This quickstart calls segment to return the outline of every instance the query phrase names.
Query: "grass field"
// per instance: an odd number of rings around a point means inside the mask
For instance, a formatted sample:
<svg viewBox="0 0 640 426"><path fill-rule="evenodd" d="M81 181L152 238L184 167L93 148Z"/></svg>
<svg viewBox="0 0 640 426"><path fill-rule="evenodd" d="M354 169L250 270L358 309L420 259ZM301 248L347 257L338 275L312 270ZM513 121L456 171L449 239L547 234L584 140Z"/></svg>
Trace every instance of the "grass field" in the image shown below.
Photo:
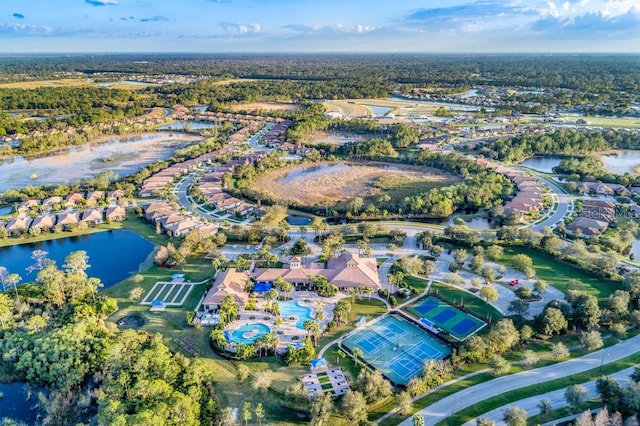
<svg viewBox="0 0 640 426"><path fill-rule="evenodd" d="M0 89L34 89L42 87L101 87L113 89L136 90L141 90L151 85L144 84L129 84L116 82L107 86L101 86L91 79L85 78L76 78L74 79L44 80L33 80L0 84Z"/></svg>
<svg viewBox="0 0 640 426"><path fill-rule="evenodd" d="M327 112L336 112L341 114L345 116L354 117L362 117L366 116L370 113L369 109L352 101L340 100L328 100L322 104Z"/></svg>
<svg viewBox="0 0 640 426"><path fill-rule="evenodd" d="M91 79L83 78L78 78L76 79L43 80L33 80L18 82L0 84L0 89L33 89L41 87L68 87L91 86L95 84Z"/></svg>
<svg viewBox="0 0 640 426"><path fill-rule="evenodd" d="M532 258L536 272L536 277L546 281L552 286L563 292L567 292L571 288L570 281L577 280L584 284L579 289L596 296L602 302L617 289L622 288L619 283L597 276L570 264L559 261L547 254L534 250L517 247L513 247L504 249L504 256L499 262L512 267L512 258L517 254L525 254Z"/></svg>
<svg viewBox="0 0 640 426"><path fill-rule="evenodd" d="M312 206L331 198L333 202L347 200L357 196L368 197L383 190L391 195L414 194L426 191L432 188L445 186L460 179L456 176L436 169L420 166L399 166L379 162L363 163L325 162L311 166L303 165L277 170L263 175L256 179L251 187L269 194L281 203L289 205L298 204Z"/></svg>
<svg viewBox="0 0 640 426"><path fill-rule="evenodd" d="M460 180L457 176L445 172L441 172L446 181L438 180L424 179L420 177L407 177L395 175L391 175L383 176L374 183L375 187L387 192L391 197L393 202L398 202L403 200L407 197L412 197L429 191L434 188L439 188L456 182Z"/></svg>

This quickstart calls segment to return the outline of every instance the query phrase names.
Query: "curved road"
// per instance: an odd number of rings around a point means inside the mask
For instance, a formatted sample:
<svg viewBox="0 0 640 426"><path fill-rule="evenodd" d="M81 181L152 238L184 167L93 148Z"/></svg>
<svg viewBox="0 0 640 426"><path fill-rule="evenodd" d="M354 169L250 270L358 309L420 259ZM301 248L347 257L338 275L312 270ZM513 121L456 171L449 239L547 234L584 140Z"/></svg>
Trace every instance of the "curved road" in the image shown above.
<svg viewBox="0 0 640 426"><path fill-rule="evenodd" d="M550 179L537 175L536 176L537 179L544 184L553 192L554 200L557 204L557 209L540 223L532 226L533 231L540 232L546 227L555 227L557 223L561 222L565 216L573 212L573 201L576 197L568 194L563 190L554 182Z"/></svg>
<svg viewBox="0 0 640 426"><path fill-rule="evenodd" d="M440 400L416 413L424 417L426 425L434 425L447 418L452 414L484 400L512 390L543 382L557 379L599 367L603 361L607 363L618 360L637 352L640 342L640 335L607 348L576 358L567 361L498 378L470 387ZM408 418L399 424L407 426L412 425L412 419Z"/></svg>
<svg viewBox="0 0 640 426"><path fill-rule="evenodd" d="M505 410L512 407L517 407L526 411L529 417L531 417L540 413L538 403L543 400L549 400L553 409L563 408L568 406L564 395L565 389L558 390L535 396L511 403L498 408L486 413L481 416L494 421L499 425L504 425L503 416ZM624 387L630 380L630 376L633 372L635 367L631 367L615 373L608 376L618 381ZM581 384L587 389L588 393L587 399L597 398L599 395L596 388L596 380ZM464 424L464 426L476 426L475 419Z"/></svg>

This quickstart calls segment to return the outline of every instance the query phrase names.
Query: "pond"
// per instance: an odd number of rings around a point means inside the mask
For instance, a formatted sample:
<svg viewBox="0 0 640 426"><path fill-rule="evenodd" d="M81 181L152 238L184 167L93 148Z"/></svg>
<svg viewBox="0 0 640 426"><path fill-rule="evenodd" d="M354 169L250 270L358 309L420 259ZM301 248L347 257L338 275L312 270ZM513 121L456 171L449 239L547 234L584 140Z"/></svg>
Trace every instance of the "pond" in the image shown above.
<svg viewBox="0 0 640 426"><path fill-rule="evenodd" d="M175 150L197 139L193 136L177 133L162 132L158 133L144 134L132 137L117 137L101 143L93 143L73 148L43 157L29 158L18 156L0 160L0 193L10 189L16 189L29 185L64 184L84 178L89 178L108 170L113 171L122 177L134 173L144 166L158 160L169 158Z"/></svg>
<svg viewBox="0 0 640 426"><path fill-rule="evenodd" d="M634 262L635 261L639 261L640 259L640 239L636 238L633 242L629 250L628 255L633 255Z"/></svg>
<svg viewBox="0 0 640 426"><path fill-rule="evenodd" d="M33 250L43 250L48 252L48 258L56 261L56 265L60 268L64 262L64 258L74 251L83 250L88 253L90 268L86 269L89 276L99 278L106 289L138 272L139 267L153 250L153 244L132 231L126 230L113 230L85 235L27 244L23 244L0 248L0 266L6 267L9 272L19 274L25 282L34 280L37 272L28 272L27 268L35 263L31 257Z"/></svg>
<svg viewBox="0 0 640 426"><path fill-rule="evenodd" d="M388 113L394 109L395 108L379 106L371 105L362 105L372 111L373 116L384 116Z"/></svg>
<svg viewBox="0 0 640 426"><path fill-rule="evenodd" d="M617 174L623 174L628 173L635 174L639 174L640 160L640 151L634 150L618 150L608 154L599 156L603 162L603 167L606 171Z"/></svg>
<svg viewBox="0 0 640 426"><path fill-rule="evenodd" d="M29 425L38 424L41 414L37 408L38 405L37 394L40 390L36 388L31 388L27 385L23 383L18 383L6 384L0 383L0 392L3 396L0 400L0 419L8 418L17 421L21 424L25 424Z"/></svg>
<svg viewBox="0 0 640 426"><path fill-rule="evenodd" d="M553 173L553 168L559 166L560 162L562 161L563 157L553 156L537 156L526 159L520 164L534 170L546 173Z"/></svg>
<svg viewBox="0 0 640 426"><path fill-rule="evenodd" d="M0 216L3 216L11 214L13 211L13 207L11 206L2 206L4 207L0 207Z"/></svg>
<svg viewBox="0 0 640 426"><path fill-rule="evenodd" d="M309 225L312 221L312 219L308 217L296 215L291 215L287 216L286 220L289 225L300 226Z"/></svg>
<svg viewBox="0 0 640 426"><path fill-rule="evenodd" d="M185 130L194 131L198 130L209 129L215 127L215 123L204 121L186 120L184 121L179 121L158 127L159 130L168 130L181 131Z"/></svg>

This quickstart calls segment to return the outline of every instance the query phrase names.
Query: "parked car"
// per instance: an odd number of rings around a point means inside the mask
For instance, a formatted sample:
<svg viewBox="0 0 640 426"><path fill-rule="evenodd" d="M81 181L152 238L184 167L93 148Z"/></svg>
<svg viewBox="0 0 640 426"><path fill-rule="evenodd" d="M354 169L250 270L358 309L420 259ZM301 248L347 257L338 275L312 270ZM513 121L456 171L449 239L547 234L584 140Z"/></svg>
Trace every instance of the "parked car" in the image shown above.
<svg viewBox="0 0 640 426"><path fill-rule="evenodd" d="M510 286L515 286L519 284L519 280L517 279L513 279L515 280L511 280L509 283Z"/></svg>

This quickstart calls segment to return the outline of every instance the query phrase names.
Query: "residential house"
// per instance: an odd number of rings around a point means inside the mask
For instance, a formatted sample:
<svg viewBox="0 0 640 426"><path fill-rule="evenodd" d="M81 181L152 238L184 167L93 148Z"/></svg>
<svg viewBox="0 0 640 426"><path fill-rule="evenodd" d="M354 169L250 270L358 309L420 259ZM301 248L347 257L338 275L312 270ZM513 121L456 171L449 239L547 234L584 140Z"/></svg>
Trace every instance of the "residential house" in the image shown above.
<svg viewBox="0 0 640 426"><path fill-rule="evenodd" d="M81 217L81 221L86 223L91 226L94 226L103 223L103 209L93 208L95 209L90 209L83 212Z"/></svg>
<svg viewBox="0 0 640 426"><path fill-rule="evenodd" d="M184 235L191 230L197 228L201 226L201 222L193 219L188 219L170 224L165 227L167 233L174 237L180 237Z"/></svg>
<svg viewBox="0 0 640 426"><path fill-rule="evenodd" d="M5 226L6 231L11 235L19 235L25 233L29 228L32 222L32 218L24 216L26 217L20 217L9 220Z"/></svg>
<svg viewBox="0 0 640 426"><path fill-rule="evenodd" d="M585 217L579 217L565 227L567 230L575 234L578 232L584 236L588 238L600 235L608 228L609 223L605 221L598 220Z"/></svg>
<svg viewBox="0 0 640 426"><path fill-rule="evenodd" d="M20 213L24 213L28 211L33 207L40 205L40 200L28 200L21 202L16 210Z"/></svg>
<svg viewBox="0 0 640 426"><path fill-rule="evenodd" d="M53 196L45 199L44 199L42 203L43 209L49 211L53 209L57 206L61 206L63 203L63 198L59 196Z"/></svg>
<svg viewBox="0 0 640 426"><path fill-rule="evenodd" d="M104 192L102 191L92 191L87 194L86 200L87 198L87 205L91 206L95 206L96 205L103 199L104 199Z"/></svg>
<svg viewBox="0 0 640 426"><path fill-rule="evenodd" d="M56 216L56 225L65 228L63 229L68 229L70 226L77 225L79 221L78 213L72 212L67 212L65 213L61 213Z"/></svg>
<svg viewBox="0 0 640 426"><path fill-rule="evenodd" d="M106 220L113 221L124 221L126 218L126 211L124 207L109 207L106 212L106 217L105 215Z"/></svg>
<svg viewBox="0 0 640 426"><path fill-rule="evenodd" d="M84 201L85 199L83 194L81 193L74 193L67 195L67 196L65 200L65 204L67 208L72 208L76 207L78 203Z"/></svg>
<svg viewBox="0 0 640 426"><path fill-rule="evenodd" d="M56 224L56 215L43 215L35 218L31 224L31 228L34 228L49 231L53 229Z"/></svg>

